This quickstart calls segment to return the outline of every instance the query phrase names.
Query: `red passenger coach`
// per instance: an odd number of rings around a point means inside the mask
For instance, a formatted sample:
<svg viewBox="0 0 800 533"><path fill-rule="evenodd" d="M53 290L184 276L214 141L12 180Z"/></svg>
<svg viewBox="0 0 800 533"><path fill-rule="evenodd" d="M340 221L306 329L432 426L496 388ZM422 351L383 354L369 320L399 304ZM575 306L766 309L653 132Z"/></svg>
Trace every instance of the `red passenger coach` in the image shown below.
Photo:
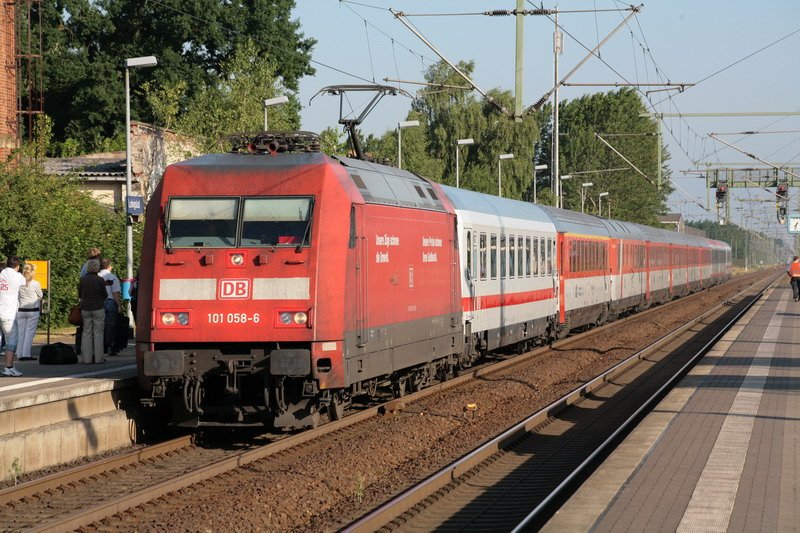
<svg viewBox="0 0 800 533"><path fill-rule="evenodd" d="M452 366L451 356L463 351L456 272L455 214L434 185L412 173L355 160L330 158L313 150L313 137L293 132L285 139L267 134L248 153L212 154L170 166L148 205L140 273L140 292L137 322L137 359L143 404L165 410L169 421L182 425L273 423L278 428L314 427L322 410L337 419L353 396L374 392L380 383L391 383L397 392L420 385Z"/></svg>

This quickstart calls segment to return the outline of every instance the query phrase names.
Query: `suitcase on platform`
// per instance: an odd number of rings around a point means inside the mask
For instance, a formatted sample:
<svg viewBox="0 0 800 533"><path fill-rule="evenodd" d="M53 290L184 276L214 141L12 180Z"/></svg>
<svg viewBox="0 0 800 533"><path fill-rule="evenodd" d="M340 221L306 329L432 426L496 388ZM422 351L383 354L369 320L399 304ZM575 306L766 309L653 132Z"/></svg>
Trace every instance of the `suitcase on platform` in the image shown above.
<svg viewBox="0 0 800 533"><path fill-rule="evenodd" d="M77 364L78 360L76 353L73 347L64 343L56 342L58 343L49 344L42 347L39 357L39 364L46 365Z"/></svg>

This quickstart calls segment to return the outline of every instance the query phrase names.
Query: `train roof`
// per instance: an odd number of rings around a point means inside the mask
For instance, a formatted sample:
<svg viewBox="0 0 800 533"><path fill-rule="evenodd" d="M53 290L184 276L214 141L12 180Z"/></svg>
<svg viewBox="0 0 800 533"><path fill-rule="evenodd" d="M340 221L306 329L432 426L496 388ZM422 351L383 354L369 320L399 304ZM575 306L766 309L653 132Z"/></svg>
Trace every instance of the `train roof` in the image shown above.
<svg viewBox="0 0 800 533"><path fill-rule="evenodd" d="M321 152L304 152L300 153L281 153L273 155L260 153L256 154L230 153L212 153L189 159L170 165L170 167L203 167L213 170L224 170L228 171L240 169L248 171L252 171L258 168L279 169L307 165L319 165L331 163L331 158Z"/></svg>
<svg viewBox="0 0 800 533"><path fill-rule="evenodd" d="M424 178L411 172L393 167L345 157L333 157L345 167L353 182L359 190L366 203L408 207L438 211L446 211L445 205L436 193L432 184Z"/></svg>
<svg viewBox="0 0 800 533"><path fill-rule="evenodd" d="M586 235L608 237L613 235L610 229L605 223L604 219L594 216L563 209L556 208L548 206L539 206L550 218L554 224L558 232ZM629 234L626 238L631 238Z"/></svg>
<svg viewBox="0 0 800 533"><path fill-rule="evenodd" d="M504 217L521 219L545 223L552 227L552 220L539 205L512 199L499 197L459 188L441 185L441 187L453 205L455 209L475 212Z"/></svg>

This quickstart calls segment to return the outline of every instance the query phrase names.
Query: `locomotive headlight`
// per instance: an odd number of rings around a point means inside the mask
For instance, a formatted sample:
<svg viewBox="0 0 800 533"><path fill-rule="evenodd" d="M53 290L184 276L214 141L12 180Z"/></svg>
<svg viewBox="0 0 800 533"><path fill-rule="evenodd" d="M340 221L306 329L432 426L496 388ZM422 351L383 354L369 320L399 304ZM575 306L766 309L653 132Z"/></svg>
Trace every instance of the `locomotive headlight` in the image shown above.
<svg viewBox="0 0 800 533"><path fill-rule="evenodd" d="M291 324L292 320L292 314L288 312L282 312L279 317L282 324L288 325Z"/></svg>
<svg viewBox="0 0 800 533"><path fill-rule="evenodd" d="M244 263L244 255L242 254L232 254L230 257L231 263L236 266L242 266Z"/></svg>
<svg viewBox="0 0 800 533"><path fill-rule="evenodd" d="M296 324L301 325L306 324L308 319L307 314L304 312L298 312L294 314L293 319Z"/></svg>
<svg viewBox="0 0 800 533"><path fill-rule="evenodd" d="M178 324L185 326L189 324L189 314L185 312L182 312L177 314L177 320Z"/></svg>
<svg viewBox="0 0 800 533"><path fill-rule="evenodd" d="M163 313L161 319L163 324L167 326L171 326L171 325L175 324L176 320L175 314L171 313ZM188 315L187 317L187 322L188 320Z"/></svg>

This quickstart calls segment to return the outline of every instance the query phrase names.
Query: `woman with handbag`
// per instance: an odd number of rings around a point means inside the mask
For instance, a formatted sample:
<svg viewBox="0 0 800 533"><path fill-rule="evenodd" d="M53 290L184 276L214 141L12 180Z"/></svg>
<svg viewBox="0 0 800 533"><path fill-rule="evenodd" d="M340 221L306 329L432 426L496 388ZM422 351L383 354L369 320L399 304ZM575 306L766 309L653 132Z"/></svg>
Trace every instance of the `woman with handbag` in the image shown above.
<svg viewBox="0 0 800 533"><path fill-rule="evenodd" d="M83 323L83 329L81 343L81 353L84 363L103 363L104 323L105 312L104 307L104 302L106 298L106 289L104 280L97 274L100 270L100 260L92 259L87 262L87 272L81 279L78 286L78 293L80 300L80 306Z"/></svg>
<svg viewBox="0 0 800 533"><path fill-rule="evenodd" d="M41 285L35 278L36 264L26 263L21 271L26 283L19 291L19 306L16 317L18 332L18 339L17 356L19 360L35 360L31 353L32 344L40 317L41 303L43 296Z"/></svg>

